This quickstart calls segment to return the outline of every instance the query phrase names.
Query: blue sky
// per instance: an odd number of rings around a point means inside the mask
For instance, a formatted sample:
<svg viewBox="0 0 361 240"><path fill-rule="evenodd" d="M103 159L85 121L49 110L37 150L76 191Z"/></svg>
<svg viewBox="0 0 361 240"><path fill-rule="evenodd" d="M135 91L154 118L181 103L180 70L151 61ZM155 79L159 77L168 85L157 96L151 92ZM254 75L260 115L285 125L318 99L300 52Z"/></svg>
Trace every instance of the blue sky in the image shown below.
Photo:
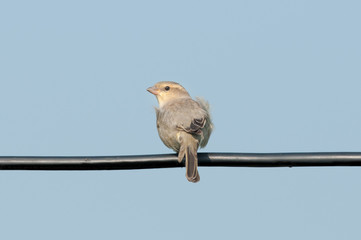
<svg viewBox="0 0 361 240"><path fill-rule="evenodd" d="M168 80L180 82L192 96L202 96L211 103L215 130L204 152L299 152L322 151L360 151L361 56L360 3L355 1L53 1L9 1L0 3L0 110L0 156L55 155L124 155L172 153L160 142L155 125L155 97L144 90L156 82ZM208 239L359 239L361 168L210 168L200 167L201 183L189 184L185 178L185 168L156 170L47 172L43 171L0 171L0 215L1 237L5 239L181 239L189 238Z"/></svg>

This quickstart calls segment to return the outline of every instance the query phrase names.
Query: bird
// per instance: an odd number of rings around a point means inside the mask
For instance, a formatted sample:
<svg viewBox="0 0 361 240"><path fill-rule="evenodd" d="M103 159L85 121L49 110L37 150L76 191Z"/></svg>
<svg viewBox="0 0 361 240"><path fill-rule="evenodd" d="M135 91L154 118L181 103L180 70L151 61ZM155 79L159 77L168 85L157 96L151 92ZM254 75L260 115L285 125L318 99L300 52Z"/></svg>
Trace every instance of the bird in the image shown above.
<svg viewBox="0 0 361 240"><path fill-rule="evenodd" d="M201 98L197 98L193 100L185 88L178 83L170 81L162 81L155 84L155 85L146 89L156 97L159 105L159 107L155 107L156 115L156 123L159 136L163 143L169 148L178 153L178 162L181 163L185 156L186 177L189 182L197 182L201 180L198 171L198 162L197 151L199 147L204 148L207 144L210 136L214 127L211 118L208 102Z"/></svg>

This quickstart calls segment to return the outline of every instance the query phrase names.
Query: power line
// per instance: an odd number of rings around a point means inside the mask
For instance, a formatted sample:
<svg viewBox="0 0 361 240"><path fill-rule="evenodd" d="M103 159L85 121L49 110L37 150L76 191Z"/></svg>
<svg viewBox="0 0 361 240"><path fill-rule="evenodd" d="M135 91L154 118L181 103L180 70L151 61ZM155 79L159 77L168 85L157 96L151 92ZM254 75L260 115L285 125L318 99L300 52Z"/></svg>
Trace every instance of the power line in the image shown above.
<svg viewBox="0 0 361 240"><path fill-rule="evenodd" d="M0 156L0 170L110 170L133 169L166 168L184 167L184 163L178 163L176 154L163 154L159 155L143 155L121 156ZM199 162L199 166L216 167L299 167L344 166L361 166L361 152L314 152L312 153L198 153Z"/></svg>

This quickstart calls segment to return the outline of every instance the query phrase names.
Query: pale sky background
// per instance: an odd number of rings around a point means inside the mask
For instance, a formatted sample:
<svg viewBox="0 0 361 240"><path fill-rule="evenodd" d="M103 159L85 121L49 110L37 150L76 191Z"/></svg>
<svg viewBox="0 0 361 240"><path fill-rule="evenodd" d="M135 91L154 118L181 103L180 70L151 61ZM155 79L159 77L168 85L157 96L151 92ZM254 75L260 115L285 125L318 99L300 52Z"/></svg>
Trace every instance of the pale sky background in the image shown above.
<svg viewBox="0 0 361 240"><path fill-rule="evenodd" d="M22 156L53 155L58 156L81 155L127 155L172 153L161 143L156 130L154 108L157 102L145 89L159 81L170 80L179 82L194 96L204 96L211 104L215 130L204 152L256 152L361 151L361 30L361 1L285 1L1 1L0 9L0 155ZM361 239L361 168L200 168L201 182L193 185L185 180L185 168L152 170L51 172L47 171L0 171L0 239L88 239L296 239Z"/></svg>

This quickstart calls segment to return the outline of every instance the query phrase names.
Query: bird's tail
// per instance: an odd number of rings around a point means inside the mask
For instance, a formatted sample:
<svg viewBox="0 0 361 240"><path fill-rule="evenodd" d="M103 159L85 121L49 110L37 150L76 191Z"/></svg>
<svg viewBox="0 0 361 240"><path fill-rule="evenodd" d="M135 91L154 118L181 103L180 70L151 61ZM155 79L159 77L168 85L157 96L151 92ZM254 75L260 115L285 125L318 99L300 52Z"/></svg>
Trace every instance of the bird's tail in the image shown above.
<svg viewBox="0 0 361 240"><path fill-rule="evenodd" d="M194 183L199 181L200 177L197 169L198 165L197 151L198 147L198 141L191 136L190 134L185 133L181 136L182 140L180 150L178 156L178 161L181 162L185 156L185 158L186 176L187 180Z"/></svg>
<svg viewBox="0 0 361 240"><path fill-rule="evenodd" d="M197 169L198 166L197 149L190 145L189 144L186 148L186 153L185 151L186 159L186 177L189 182L193 182L195 183L201 180Z"/></svg>

